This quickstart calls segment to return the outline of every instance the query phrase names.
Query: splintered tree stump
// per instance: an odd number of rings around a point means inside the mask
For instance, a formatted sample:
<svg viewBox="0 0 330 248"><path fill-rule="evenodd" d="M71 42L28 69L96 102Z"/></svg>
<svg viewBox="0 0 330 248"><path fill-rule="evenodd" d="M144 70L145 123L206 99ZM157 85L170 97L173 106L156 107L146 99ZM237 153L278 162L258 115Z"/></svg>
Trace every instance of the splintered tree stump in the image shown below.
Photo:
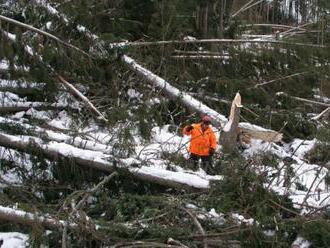
<svg viewBox="0 0 330 248"><path fill-rule="evenodd" d="M230 153L235 149L239 132L239 120L240 110L242 106L241 103L241 97L239 93L237 93L232 103L231 108L229 119L229 120L225 125L221 133L220 138L220 143L222 147L224 153Z"/></svg>

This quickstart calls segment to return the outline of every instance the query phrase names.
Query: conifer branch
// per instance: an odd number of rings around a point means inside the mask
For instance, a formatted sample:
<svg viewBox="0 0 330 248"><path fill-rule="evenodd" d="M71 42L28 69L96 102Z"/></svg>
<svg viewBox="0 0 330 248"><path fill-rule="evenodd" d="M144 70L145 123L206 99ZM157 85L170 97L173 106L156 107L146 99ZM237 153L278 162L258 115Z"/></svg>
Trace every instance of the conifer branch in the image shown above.
<svg viewBox="0 0 330 248"><path fill-rule="evenodd" d="M71 44L66 42L55 36L47 32L26 24L18 21L11 18L6 17L2 15L0 15L0 20L11 23L17 26L23 27L24 28L35 32L52 39L53 40L65 46L73 49L77 51L90 58L92 56L79 48Z"/></svg>

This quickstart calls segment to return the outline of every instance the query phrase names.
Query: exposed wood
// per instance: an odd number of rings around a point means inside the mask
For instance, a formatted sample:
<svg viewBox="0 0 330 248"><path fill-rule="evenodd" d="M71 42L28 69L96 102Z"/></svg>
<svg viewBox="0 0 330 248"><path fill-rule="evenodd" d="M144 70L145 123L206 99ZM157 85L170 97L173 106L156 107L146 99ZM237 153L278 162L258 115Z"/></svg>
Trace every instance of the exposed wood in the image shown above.
<svg viewBox="0 0 330 248"><path fill-rule="evenodd" d="M170 98L180 102L192 112L195 112L201 115L208 114L211 118L212 124L216 127L223 127L228 121L226 117L218 113L201 102L197 100L188 94L179 90L163 79L140 65L135 61L131 58L126 55L121 56L121 60L131 68L136 73L144 78L149 82L159 89L161 89L164 94ZM272 141L276 142L281 140L282 134L272 130L266 129L247 123L239 123L239 133L249 136L256 139L261 139L267 141Z"/></svg>
<svg viewBox="0 0 330 248"><path fill-rule="evenodd" d="M112 172L115 170L119 172L128 173L137 178L143 180L157 184L181 189L184 188L192 190L193 189L202 189L206 190L210 187L208 179L205 179L193 174L180 172L181 176L179 177L176 172L166 170L157 168L156 170L147 166L142 165L143 161L131 158L125 159L117 159L101 152L87 150L85 149L81 149L70 146L63 143L54 142L39 144L40 140L38 138L21 136L8 135L0 132L0 146L1 146L25 152L33 144L38 151L38 153L42 152L44 156L57 161L60 158L65 158L69 159L78 165L85 166L107 172Z"/></svg>
<svg viewBox="0 0 330 248"><path fill-rule="evenodd" d="M229 119L229 120L224 127L221 135L220 138L224 154L225 153L230 153L235 149L239 132L238 128L239 122L239 118L242 105L241 104L241 97L239 93L237 93L232 103L231 108Z"/></svg>

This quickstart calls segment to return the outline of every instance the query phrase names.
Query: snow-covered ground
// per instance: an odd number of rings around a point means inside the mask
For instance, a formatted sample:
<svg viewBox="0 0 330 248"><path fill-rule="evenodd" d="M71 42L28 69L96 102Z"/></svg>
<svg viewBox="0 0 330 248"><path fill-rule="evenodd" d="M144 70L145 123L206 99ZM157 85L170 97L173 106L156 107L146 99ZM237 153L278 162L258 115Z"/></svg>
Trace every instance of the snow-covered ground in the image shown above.
<svg viewBox="0 0 330 248"><path fill-rule="evenodd" d="M28 247L28 235L16 232L10 232L6 233L0 233L0 247L3 248L23 248Z"/></svg>

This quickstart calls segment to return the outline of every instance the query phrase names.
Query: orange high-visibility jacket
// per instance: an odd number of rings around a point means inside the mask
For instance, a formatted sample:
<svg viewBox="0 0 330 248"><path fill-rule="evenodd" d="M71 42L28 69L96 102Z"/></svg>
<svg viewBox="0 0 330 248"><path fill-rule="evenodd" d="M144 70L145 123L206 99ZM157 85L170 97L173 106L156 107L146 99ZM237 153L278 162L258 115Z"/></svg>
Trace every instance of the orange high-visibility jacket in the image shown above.
<svg viewBox="0 0 330 248"><path fill-rule="evenodd" d="M186 126L183 130L183 134L186 135L190 135L191 137L190 147L189 149L191 153L201 156L208 156L209 154L209 149L212 148L215 150L217 146L217 143L215 135L213 131L209 125L206 130L203 132L202 130L201 123L197 123L199 124L194 124L191 126L195 127L190 131L189 132L185 129L189 126Z"/></svg>

